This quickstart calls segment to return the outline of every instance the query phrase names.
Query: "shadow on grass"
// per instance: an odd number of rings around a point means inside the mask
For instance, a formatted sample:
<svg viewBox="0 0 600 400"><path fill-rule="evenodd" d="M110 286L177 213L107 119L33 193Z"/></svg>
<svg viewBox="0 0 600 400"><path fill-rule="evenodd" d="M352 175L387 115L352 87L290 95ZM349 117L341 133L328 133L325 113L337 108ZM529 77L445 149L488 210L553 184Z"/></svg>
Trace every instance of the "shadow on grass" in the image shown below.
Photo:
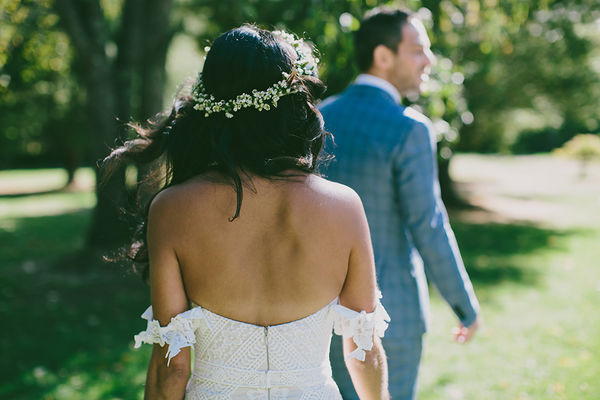
<svg viewBox="0 0 600 400"><path fill-rule="evenodd" d="M137 318L149 303L148 290L139 277L129 273L123 268L112 265L92 268L86 265L79 269L63 268L56 262L81 249L91 212L87 210L53 216L12 219L9 230L0 224L0 240L4 244L0 256L0 319L4 328L0 340L0 397L13 399L52 398L137 398L143 384L131 385L131 377L144 372L146 352L132 353L130 347L133 335L145 327L143 321ZM91 387L95 390L82 397L75 392L84 393Z"/></svg>
<svg viewBox="0 0 600 400"><path fill-rule="evenodd" d="M29 192L15 193L8 193L0 194L0 199L13 198L22 198L43 195L61 193L67 192L68 186L65 186L60 188L56 189Z"/></svg>
<svg viewBox="0 0 600 400"><path fill-rule="evenodd" d="M517 258L537 253L565 250L565 239L574 234L583 233L578 229L563 230L539 227L532 224L518 222L508 223L471 223L453 219L452 225L467 269L472 280L477 286L486 285L494 285L506 282L525 284L535 284L541 269L536 265L526 265Z"/></svg>
<svg viewBox="0 0 600 400"><path fill-rule="evenodd" d="M9 266L14 267L14 264L38 261L51 262L66 254L76 251L84 245L85 233L91 217L91 210L80 210L59 215L11 218L5 219L0 227L0 241L4 245L0 254L1 270Z"/></svg>
<svg viewBox="0 0 600 400"><path fill-rule="evenodd" d="M139 352L131 351L132 335L144 329L144 323L138 317L149 303L148 290L140 278L114 266L71 268L57 267L56 261L78 251L82 247L92 211L86 210L54 216L6 219L0 220L0 240L3 244L0 260L0 319L4 327L0 340L0 397L13 399L54 398L67 399L138 398L142 389L149 348ZM471 223L453 219L453 226L470 274L476 286L486 285L490 287L506 282L534 284L543 269L519 260L520 255L563 249L566 237L576 232L541 228L532 225L513 223Z"/></svg>

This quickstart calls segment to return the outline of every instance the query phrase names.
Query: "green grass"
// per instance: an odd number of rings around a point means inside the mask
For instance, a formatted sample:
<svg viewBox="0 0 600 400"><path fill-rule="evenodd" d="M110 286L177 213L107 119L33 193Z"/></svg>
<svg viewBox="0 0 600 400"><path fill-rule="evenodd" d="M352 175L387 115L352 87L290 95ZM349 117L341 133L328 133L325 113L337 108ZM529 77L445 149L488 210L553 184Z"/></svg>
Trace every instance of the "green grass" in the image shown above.
<svg viewBox="0 0 600 400"><path fill-rule="evenodd" d="M600 238L597 231L570 231L559 233L552 231L534 232L533 237L547 236L550 244L536 249L515 247L519 251L502 254L484 251L472 246L481 242L482 236L473 236L463 224L455 223L467 265L472 265L471 274L481 302L484 326L471 343L461 346L450 341L450 329L455 322L446 304L435 295L432 306L433 322L427 338L420 384L420 399L596 399L600 390L600 320L598 313L600 290L600 278L596 269L600 251L597 244ZM518 243L512 239L507 239L503 244Z"/></svg>
<svg viewBox="0 0 600 400"><path fill-rule="evenodd" d="M586 223L560 227L548 225L509 221L502 222L474 221L460 217L452 220L461 249L481 303L484 326L471 343L459 345L452 342L450 331L456 322L448 307L432 290L432 322L426 340L420 382L420 400L447 399L597 399L600 392L600 321L597 308L600 303L600 274L597 269L600 256L600 225L589 219L598 215L598 199L566 190L559 196L539 195L545 200L571 207L590 217ZM0 399L141 399L150 347L133 351L131 337L145 326L139 315L149 303L148 290L139 278L118 267L63 267L63 260L83 245L95 199L90 191L57 191L63 183L62 172L55 170L0 172L0 319L3 329L0 339ZM38 194L20 195L17 189L11 190L13 183L20 190ZM498 161L500 167L511 160Z"/></svg>
<svg viewBox="0 0 600 400"><path fill-rule="evenodd" d="M78 268L68 267L69 256L82 248L95 200L92 191L61 191L66 175L57 170L0 172L0 193L10 193L0 196L0 316L3 332L0 336L0 398L23 399L141 399L149 348L137 352L132 349L132 335L144 327L143 321L137 318L146 307L149 300L147 289L139 278L116 266L94 267L82 265ZM84 171L77 184L85 188L90 175ZM29 195L21 195L10 190L11 181Z"/></svg>
<svg viewBox="0 0 600 400"><path fill-rule="evenodd" d="M532 223L509 221L502 223L474 223L459 219L452 220L463 256L481 303L484 326L471 343L460 345L452 342L450 331L456 322L448 307L435 292L432 297L432 323L425 341L425 349L420 378L420 399L515 399L598 399L600 392L600 277L598 270L600 254L600 191L595 180L581 181L575 177L571 179L570 164L547 170L547 183L535 183L543 178L536 175L516 184L510 181L520 179L516 173L506 170L516 163L525 177L530 171L526 167L544 162L543 167L552 167L554 161L546 156L512 158L464 156L460 160L466 173L474 173L480 164L486 177L509 174L507 181L519 190L524 201L556 205L562 214L548 214L544 222ZM505 189L499 189L497 195L507 196ZM528 191L528 183L538 186ZM476 161L469 165L471 157Z"/></svg>

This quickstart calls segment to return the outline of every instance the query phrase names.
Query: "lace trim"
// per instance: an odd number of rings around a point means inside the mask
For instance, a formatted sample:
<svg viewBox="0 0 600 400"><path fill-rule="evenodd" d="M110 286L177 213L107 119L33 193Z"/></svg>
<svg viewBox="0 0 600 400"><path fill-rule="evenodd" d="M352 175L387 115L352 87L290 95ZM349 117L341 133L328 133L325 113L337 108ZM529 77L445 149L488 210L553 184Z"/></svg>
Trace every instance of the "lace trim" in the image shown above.
<svg viewBox="0 0 600 400"><path fill-rule="evenodd" d="M375 310L369 314L365 311L357 312L341 305L337 304L333 306L335 314L334 319L334 330L335 334L343 336L345 338L352 337L354 342L358 347L346 357L347 359L354 358L364 362L366 354L365 351L371 351L373 344L373 335L375 334L379 337L383 337L390 321L390 317L378 299ZM378 297L381 298L380 292Z"/></svg>
<svg viewBox="0 0 600 400"><path fill-rule="evenodd" d="M159 344L161 347L168 343L168 350L165 357L169 366L170 360L174 357L185 347L192 346L196 341L195 331L202 326L210 329L210 326L200 307L195 307L173 317L168 325L161 327L158 321L153 319L153 311L151 305L140 317L148 321L147 325L147 329L134 336L135 343L134 348L139 348L142 343L155 344Z"/></svg>

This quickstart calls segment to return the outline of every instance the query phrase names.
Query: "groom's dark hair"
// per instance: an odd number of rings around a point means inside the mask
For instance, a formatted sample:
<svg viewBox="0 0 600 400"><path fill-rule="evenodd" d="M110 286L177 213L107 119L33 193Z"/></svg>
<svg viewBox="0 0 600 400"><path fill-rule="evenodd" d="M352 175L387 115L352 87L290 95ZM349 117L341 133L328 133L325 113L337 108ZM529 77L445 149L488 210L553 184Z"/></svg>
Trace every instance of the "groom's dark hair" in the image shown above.
<svg viewBox="0 0 600 400"><path fill-rule="evenodd" d="M373 61L373 54L376 47L382 44L396 53L398 44L402 41L402 28L412 14L405 10L392 9L383 7L378 7L370 11L366 14L361 22L360 27L355 33L354 37L355 49L355 58L358 66L361 72L365 72L371 68Z"/></svg>

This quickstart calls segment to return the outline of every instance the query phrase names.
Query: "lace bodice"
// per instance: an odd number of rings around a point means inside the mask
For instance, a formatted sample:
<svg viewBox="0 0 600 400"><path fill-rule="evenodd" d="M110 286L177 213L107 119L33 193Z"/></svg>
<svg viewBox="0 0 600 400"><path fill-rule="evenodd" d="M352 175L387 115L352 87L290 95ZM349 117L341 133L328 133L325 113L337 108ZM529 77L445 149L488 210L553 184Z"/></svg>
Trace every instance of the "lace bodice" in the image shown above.
<svg viewBox="0 0 600 400"><path fill-rule="evenodd" d="M304 318L288 323L266 327L240 322L221 316L194 304L191 309L173 318L167 326L162 327L153 319L151 307L141 316L148 320L148 328L134 337L136 349L143 342L169 345L167 356L168 360L178 354L181 348L194 345L194 364L185 399L342 399L332 377L329 361L329 348L332 331L345 337L352 337L358 348L348 356L364 360L365 351L371 350L373 333L383 336L389 317L379 302L373 313L354 311L339 305L337 299L320 310Z"/></svg>

